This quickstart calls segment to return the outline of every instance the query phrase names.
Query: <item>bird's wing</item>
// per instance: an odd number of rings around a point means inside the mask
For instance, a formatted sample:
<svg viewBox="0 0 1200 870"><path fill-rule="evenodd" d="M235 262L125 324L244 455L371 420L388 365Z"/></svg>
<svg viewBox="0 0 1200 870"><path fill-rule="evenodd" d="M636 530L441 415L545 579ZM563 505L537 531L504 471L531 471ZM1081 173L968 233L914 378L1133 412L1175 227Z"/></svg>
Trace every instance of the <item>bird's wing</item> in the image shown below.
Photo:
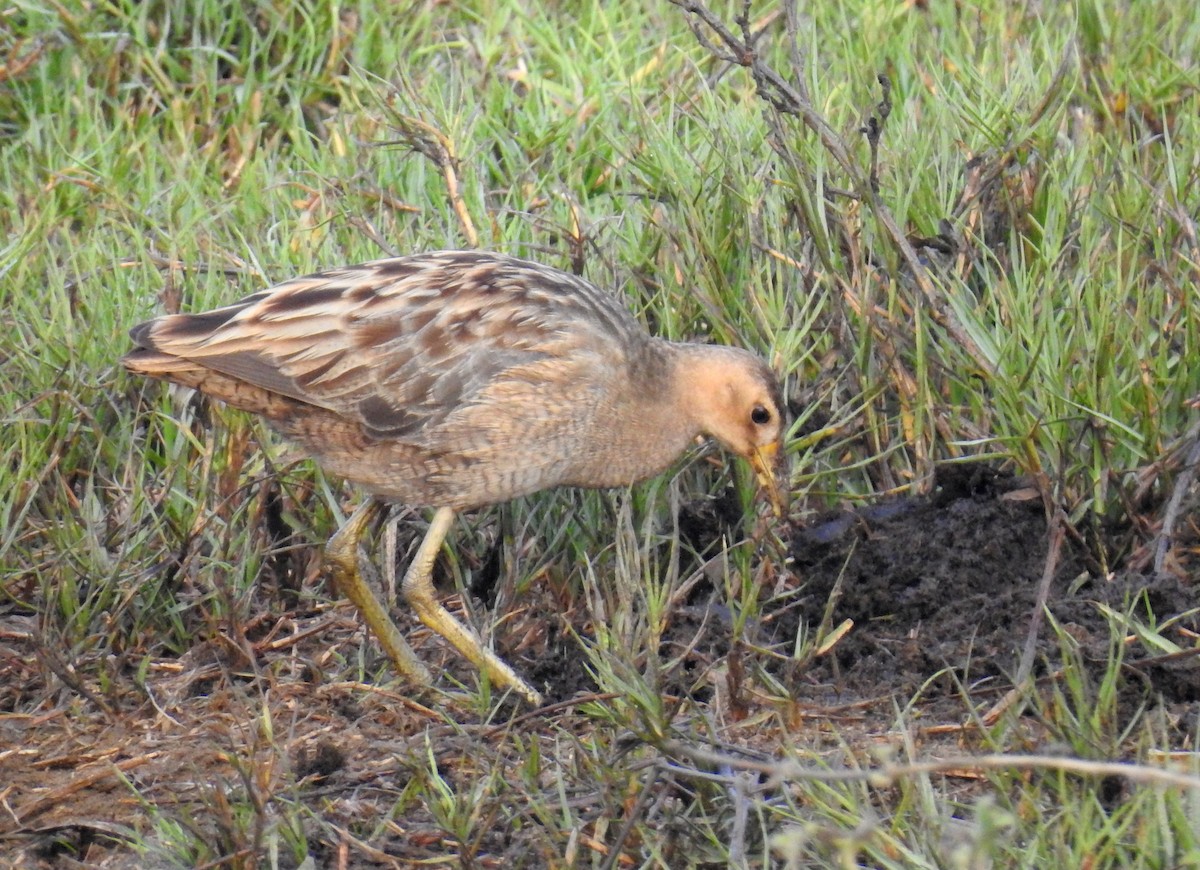
<svg viewBox="0 0 1200 870"><path fill-rule="evenodd" d="M374 437L418 440L448 417L486 396L523 391L522 385L542 377L563 385L601 366L619 366L628 347L647 338L635 320L614 299L582 279L533 263L481 252L445 252L380 261L295 279L222 308L200 314L163 317L135 328L131 333L137 345L188 360L265 389L356 419Z"/></svg>

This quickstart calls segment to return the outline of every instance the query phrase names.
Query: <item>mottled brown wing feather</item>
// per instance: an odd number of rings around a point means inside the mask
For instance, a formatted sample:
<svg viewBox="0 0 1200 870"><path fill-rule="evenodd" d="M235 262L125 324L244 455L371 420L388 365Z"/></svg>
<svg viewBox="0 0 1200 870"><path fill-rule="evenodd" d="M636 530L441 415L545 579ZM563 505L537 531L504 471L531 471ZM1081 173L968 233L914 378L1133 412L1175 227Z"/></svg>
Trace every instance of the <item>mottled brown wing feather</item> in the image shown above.
<svg viewBox="0 0 1200 870"><path fill-rule="evenodd" d="M472 404L488 404L488 392L521 393L521 383L546 383L544 362L555 361L558 376L549 383L588 378L594 369L621 365L626 351L649 339L634 319L613 299L581 279L533 263L481 252L445 252L380 261L292 280L227 307L196 315L167 316L136 327L131 334L138 345L188 360L259 387L315 405L360 422L371 436L421 442L456 411L465 415Z"/></svg>

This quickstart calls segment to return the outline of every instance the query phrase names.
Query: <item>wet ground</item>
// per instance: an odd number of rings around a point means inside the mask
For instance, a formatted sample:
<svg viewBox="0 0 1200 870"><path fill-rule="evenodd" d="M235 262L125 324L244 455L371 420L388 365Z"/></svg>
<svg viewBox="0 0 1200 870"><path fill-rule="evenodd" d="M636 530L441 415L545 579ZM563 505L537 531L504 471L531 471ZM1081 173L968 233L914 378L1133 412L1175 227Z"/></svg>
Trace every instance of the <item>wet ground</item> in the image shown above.
<svg viewBox="0 0 1200 870"><path fill-rule="evenodd" d="M943 466L936 490L930 497L877 505L854 513L820 518L793 537L794 572L804 586L795 614L780 620L784 636L800 621L816 624L832 599L832 624L852 619L854 627L827 655L815 658L802 677L835 698L892 697L898 700L920 694L928 702L942 696L982 700L1010 689L1029 633L1047 563L1049 544L1044 506L1030 483L975 466ZM1031 674L1036 677L1063 665L1064 648L1079 644L1075 654L1100 677L1110 660L1114 634L1104 607L1156 625L1196 607L1195 588L1181 575L1104 572L1087 540L1067 535L1059 554L1045 600L1060 632L1042 620ZM1159 694L1166 703L1194 701L1200 679L1191 659L1143 664L1152 670L1136 670L1143 650L1130 652L1125 669L1131 693L1150 699ZM1200 630L1200 620L1193 611L1176 628ZM1117 533L1104 543L1111 548Z"/></svg>

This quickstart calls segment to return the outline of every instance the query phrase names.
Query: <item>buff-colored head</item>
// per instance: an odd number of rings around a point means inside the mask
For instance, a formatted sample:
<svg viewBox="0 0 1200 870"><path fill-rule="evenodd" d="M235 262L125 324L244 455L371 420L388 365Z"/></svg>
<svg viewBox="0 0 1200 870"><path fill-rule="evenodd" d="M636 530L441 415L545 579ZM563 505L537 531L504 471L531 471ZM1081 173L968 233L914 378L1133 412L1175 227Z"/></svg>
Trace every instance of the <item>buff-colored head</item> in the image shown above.
<svg viewBox="0 0 1200 870"><path fill-rule="evenodd" d="M774 374L762 359L752 353L736 348L707 345L684 345L677 361L676 374L686 396L694 424L699 431L714 438L731 451L746 458L752 466L760 486L769 498L776 516L782 516L786 510L788 484L783 444L785 422L780 388Z"/></svg>

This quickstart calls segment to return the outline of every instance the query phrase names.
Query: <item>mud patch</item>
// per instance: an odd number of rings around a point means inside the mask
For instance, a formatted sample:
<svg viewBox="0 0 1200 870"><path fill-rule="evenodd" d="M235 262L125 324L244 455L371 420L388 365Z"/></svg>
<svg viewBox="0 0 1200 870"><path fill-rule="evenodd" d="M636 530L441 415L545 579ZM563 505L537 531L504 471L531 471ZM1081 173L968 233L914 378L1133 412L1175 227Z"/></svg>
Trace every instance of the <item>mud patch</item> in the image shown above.
<svg viewBox="0 0 1200 870"><path fill-rule="evenodd" d="M780 634L793 637L801 621L814 626L820 623L832 598L831 625L851 620L854 627L827 655L815 658L807 678L820 680L836 696L914 695L935 673L942 672L946 690L953 690L951 671L966 684L1013 674L1030 619L1047 554L1046 523L1041 501L1023 491L1015 481L992 477L967 485L942 486L934 496L879 505L854 513L822 517L794 537L791 546L794 572L802 593L798 606L778 620ZM1052 597L1056 599L1064 592L1067 578L1078 576L1082 566L1070 551L1060 561ZM1043 636L1042 652L1050 653Z"/></svg>
<svg viewBox="0 0 1200 870"><path fill-rule="evenodd" d="M853 628L825 655L816 657L792 677L796 695L827 704L865 698L889 698L903 703L919 692L926 701L980 690L989 695L1010 689L1030 627L1048 553L1047 523L1041 500L1024 481L988 470L950 466L941 472L935 494L817 518L793 537L790 548L798 601L767 615L776 641L785 645L800 627L853 621ZM1080 657L1101 672L1109 664L1113 634L1106 610L1158 623L1194 608L1194 591L1177 577L1128 573L1099 578L1082 543L1065 543L1049 590L1048 609L1065 634L1078 644ZM1196 696L1196 680L1163 663L1129 679L1141 690L1160 693L1167 702L1184 702ZM1034 676L1063 666L1063 638L1044 622L1038 637ZM1200 626L1194 613L1178 626L1195 632Z"/></svg>

